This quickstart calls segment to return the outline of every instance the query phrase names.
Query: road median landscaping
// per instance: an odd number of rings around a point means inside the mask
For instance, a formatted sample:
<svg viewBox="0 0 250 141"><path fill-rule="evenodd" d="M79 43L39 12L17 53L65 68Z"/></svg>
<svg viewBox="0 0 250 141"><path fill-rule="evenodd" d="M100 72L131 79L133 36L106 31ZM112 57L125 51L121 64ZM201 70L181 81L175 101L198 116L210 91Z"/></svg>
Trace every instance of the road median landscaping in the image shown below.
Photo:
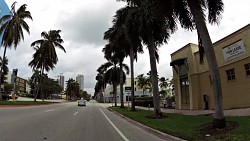
<svg viewBox="0 0 250 141"><path fill-rule="evenodd" d="M126 117L133 120L167 134L187 140L194 141L241 141L250 140L250 116L234 117L232 116L226 117L227 123L227 127L224 129L213 129L211 125L213 120L212 115L196 115L198 116L176 114L164 113L164 118L158 119L148 117L152 117L152 111L146 110L138 109L134 112L129 111L127 107L126 108L114 107L109 107L109 108Z"/></svg>

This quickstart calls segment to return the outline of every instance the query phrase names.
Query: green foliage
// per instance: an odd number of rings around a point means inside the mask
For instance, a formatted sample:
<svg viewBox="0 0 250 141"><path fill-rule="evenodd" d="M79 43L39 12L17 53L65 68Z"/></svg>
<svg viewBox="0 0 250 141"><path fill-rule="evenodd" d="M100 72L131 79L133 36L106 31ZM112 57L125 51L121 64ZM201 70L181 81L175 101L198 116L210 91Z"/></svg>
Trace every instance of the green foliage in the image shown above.
<svg viewBox="0 0 250 141"><path fill-rule="evenodd" d="M36 101L38 102L30 101L0 101L0 105L33 105L48 104L54 104L59 102L55 102L43 101Z"/></svg>
<svg viewBox="0 0 250 141"><path fill-rule="evenodd" d="M43 83L42 87L42 91L45 95L45 98L51 98L52 96L52 94L59 94L61 93L63 89L58 83L58 82L53 79L48 77L48 75L43 73L42 77ZM40 75L38 70L35 70L32 75L30 79L29 78L28 82L31 88L31 95L35 95L38 89L38 85L40 84L38 84L40 77ZM41 89L39 89L38 97L41 97Z"/></svg>
<svg viewBox="0 0 250 141"><path fill-rule="evenodd" d="M8 64L8 60L6 56L4 62L1 56L0 57L0 66L4 67L3 68L3 74L5 75L1 75L1 82L2 80L1 84L5 82L4 81L7 79L6 75L7 75L9 71Z"/></svg>
<svg viewBox="0 0 250 141"><path fill-rule="evenodd" d="M66 92L65 90L67 98L67 99L71 100L73 97L73 99L80 98L82 94L83 96L84 92L83 91L81 95L80 91L80 87L79 85L74 79L70 78L68 79L70 80L66 81Z"/></svg>
<svg viewBox="0 0 250 141"><path fill-rule="evenodd" d="M9 92L13 90L14 86L14 84L10 84L6 83L4 85L4 90L7 92Z"/></svg>
<svg viewBox="0 0 250 141"><path fill-rule="evenodd" d="M154 106L153 103L153 97L135 97L135 105L138 106L149 107L147 106L153 107Z"/></svg>
<svg viewBox="0 0 250 141"><path fill-rule="evenodd" d="M61 93L63 89L58 83L58 82L53 79L46 77L45 77L43 81L43 85L42 90L45 95L45 99L46 98L52 97L52 94L59 94Z"/></svg>
<svg viewBox="0 0 250 141"><path fill-rule="evenodd" d="M210 123L213 118L212 116L193 116L189 115L173 114L169 113L167 114L163 114L167 117L163 119L150 119L145 117L148 116L152 116L152 111L141 110L137 110L137 112L129 112L126 107L124 109L117 107L110 107L114 110L125 116L141 123L145 125L161 131L174 136L185 139L185 140L200 141L243 141L250 140L250 116L236 117L226 117L228 122L229 121L235 122L239 124L239 127L229 132L221 134L215 135L210 135L209 137L203 136L200 134L200 130L202 126L207 124Z"/></svg>

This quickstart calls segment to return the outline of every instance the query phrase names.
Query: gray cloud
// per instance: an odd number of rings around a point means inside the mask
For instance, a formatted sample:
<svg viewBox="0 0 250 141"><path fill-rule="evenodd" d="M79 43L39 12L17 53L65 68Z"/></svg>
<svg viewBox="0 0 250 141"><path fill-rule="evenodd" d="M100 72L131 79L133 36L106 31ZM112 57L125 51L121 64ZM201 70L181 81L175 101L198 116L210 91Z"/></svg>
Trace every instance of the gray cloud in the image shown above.
<svg viewBox="0 0 250 141"><path fill-rule="evenodd" d="M50 30L51 29L62 29L61 35L64 40L63 46L66 48L67 53L57 49L59 61L55 69L50 71L48 74L51 78L56 78L61 72L65 77L65 81L72 77L74 80L77 74L83 74L85 77L85 89L92 93L96 82L95 77L97 73L96 70L100 65L106 62L101 51L106 43L103 39L103 34L108 28L112 26L112 20L116 10L125 5L125 3L120 2L116 2L116 0L64 0L18 0L18 6L22 4L27 4L30 11L33 17L33 21L26 20L30 26L30 35L25 35L25 40L21 42L17 49L6 50L9 61L9 69L18 68L18 75L26 79L32 75L32 71L28 64L31 60L34 52L30 46L32 42L41 38L40 36L41 32ZM250 13L248 6L250 1L241 1L240 3L236 1L225 1L225 11L219 26L212 26L208 25L208 27L213 43L244 26L250 22L247 14ZM169 78L172 76L172 69L169 65L171 59L170 54L182 47L188 43L197 43L197 38L196 31L192 32L179 28L177 32L171 35L169 42L161 47L159 48L160 58L160 63L157 65L158 67L159 76L163 76ZM144 47L144 54L138 56L138 61L134 63L135 72L135 76L143 73L146 74L150 69L148 50ZM8 0L6 4L10 5L16 0ZM124 63L129 64L129 58L127 58ZM3 51L1 47L0 54L2 57Z"/></svg>
<svg viewBox="0 0 250 141"><path fill-rule="evenodd" d="M65 39L70 41L72 43L77 44L93 44L97 46L103 45L106 43L103 39L103 35L106 30L111 26L110 24L114 15L116 10L118 10L120 6L113 2L107 2L100 6L98 10L94 11L90 9L80 9L75 13L67 13L62 11L59 16L57 23L59 26L62 31L63 29Z"/></svg>

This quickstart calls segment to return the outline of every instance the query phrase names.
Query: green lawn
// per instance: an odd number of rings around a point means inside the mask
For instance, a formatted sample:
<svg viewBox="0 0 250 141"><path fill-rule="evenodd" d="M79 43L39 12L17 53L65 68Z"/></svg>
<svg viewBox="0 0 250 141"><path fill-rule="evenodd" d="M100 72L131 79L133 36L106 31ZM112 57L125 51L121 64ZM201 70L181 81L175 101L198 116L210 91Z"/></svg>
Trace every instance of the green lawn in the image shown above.
<svg viewBox="0 0 250 141"><path fill-rule="evenodd" d="M125 116L137 121L143 124L151 127L161 131L172 135L178 137L188 140L197 141L243 141L250 140L250 118L249 116L243 117L226 117L226 120L232 122L236 122L239 126L235 129L226 133L224 132L220 134L207 136L201 134L201 130L202 126L211 123L213 119L213 117L209 115L210 116L194 116L175 114L163 114L168 117L167 118L161 119L150 119L145 117L148 116L152 115L152 111L140 110L136 112L128 112L128 109L126 108L121 109L120 107L110 107L114 110ZM218 132L216 130L216 134L217 133L221 132L218 130Z"/></svg>
<svg viewBox="0 0 250 141"><path fill-rule="evenodd" d="M0 101L0 105L37 105L44 104L48 104L59 103L57 102L53 102L43 101L45 102L39 101L35 102L33 101Z"/></svg>

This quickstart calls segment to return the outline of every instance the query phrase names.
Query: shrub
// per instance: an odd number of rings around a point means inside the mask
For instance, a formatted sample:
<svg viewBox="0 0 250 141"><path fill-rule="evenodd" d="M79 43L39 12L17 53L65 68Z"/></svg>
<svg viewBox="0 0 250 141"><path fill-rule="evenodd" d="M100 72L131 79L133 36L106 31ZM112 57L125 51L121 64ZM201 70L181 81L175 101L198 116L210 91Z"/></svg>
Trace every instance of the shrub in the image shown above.
<svg viewBox="0 0 250 141"><path fill-rule="evenodd" d="M139 106L148 107L150 103L150 107L151 107L155 106L153 104L153 97L136 97L135 100L135 106Z"/></svg>

